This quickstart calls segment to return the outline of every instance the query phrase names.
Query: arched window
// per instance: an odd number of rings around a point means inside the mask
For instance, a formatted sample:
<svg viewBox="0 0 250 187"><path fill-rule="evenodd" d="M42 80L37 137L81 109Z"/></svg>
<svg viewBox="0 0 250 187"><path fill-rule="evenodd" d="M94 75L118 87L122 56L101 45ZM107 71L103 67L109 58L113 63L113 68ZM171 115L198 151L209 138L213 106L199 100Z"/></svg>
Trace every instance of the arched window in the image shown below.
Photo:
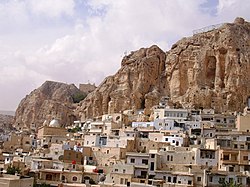
<svg viewBox="0 0 250 187"><path fill-rule="evenodd" d="M75 175L72 179L72 181L77 181L77 177Z"/></svg>

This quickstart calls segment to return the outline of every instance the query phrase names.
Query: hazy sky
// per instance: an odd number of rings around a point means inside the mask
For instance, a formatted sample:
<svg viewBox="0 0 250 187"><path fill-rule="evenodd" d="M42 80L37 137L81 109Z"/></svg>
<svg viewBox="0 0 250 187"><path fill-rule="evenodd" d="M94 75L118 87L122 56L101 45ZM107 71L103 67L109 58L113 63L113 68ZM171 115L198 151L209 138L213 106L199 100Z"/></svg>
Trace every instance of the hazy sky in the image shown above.
<svg viewBox="0 0 250 187"><path fill-rule="evenodd" d="M156 44L165 51L175 42L183 37L192 35L192 31L209 25L225 22L233 22L235 17L240 16L250 21L250 0L0 0L0 109L9 110L15 110L20 101L24 97L47 80L53 80L68 83L74 83L78 86L79 83L85 83L89 82L99 84L105 76L113 74L118 70L122 58L125 52L129 53L142 47L147 47Z"/></svg>

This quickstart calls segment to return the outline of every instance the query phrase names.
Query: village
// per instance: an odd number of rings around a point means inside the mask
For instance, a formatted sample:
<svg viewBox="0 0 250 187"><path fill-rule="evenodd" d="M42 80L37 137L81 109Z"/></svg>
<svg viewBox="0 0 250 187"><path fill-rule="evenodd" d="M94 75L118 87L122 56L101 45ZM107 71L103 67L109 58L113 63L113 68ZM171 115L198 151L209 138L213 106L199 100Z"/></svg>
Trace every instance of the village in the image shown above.
<svg viewBox="0 0 250 187"><path fill-rule="evenodd" d="M166 187L177 186L198 186L222 186L226 184L231 184L247 187L250 183L250 131L250 98L248 98L247 105L243 113L222 113L218 114L212 109L193 109L173 108L168 106L168 98L163 97L158 105L153 110L153 120L145 122L134 121L139 116L144 112L128 110L119 113L107 114L93 119L74 121L73 125L63 128L56 118L49 122L45 120L43 125L39 127L35 124L31 124L29 129L24 127L12 132L1 134L0 145L0 187L14 187L51 186L63 187L76 186L74 187L94 186L109 187L114 186L121 187L129 186L133 187L146 186Z"/></svg>

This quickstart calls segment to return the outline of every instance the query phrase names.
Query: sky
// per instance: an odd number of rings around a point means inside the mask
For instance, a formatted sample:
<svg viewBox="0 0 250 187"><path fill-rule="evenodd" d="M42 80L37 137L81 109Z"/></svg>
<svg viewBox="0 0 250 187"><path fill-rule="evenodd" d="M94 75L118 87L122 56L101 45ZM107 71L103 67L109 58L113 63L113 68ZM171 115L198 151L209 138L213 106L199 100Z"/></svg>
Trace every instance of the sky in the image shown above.
<svg viewBox="0 0 250 187"><path fill-rule="evenodd" d="M176 42L183 37L192 36L193 30L207 26L227 22L233 22L236 17L242 17L249 21L250 19L250 0L244 0L124 0L5 0L0 0L0 110L15 110L21 100L33 90L38 87L47 80L59 81L70 84L73 83L77 86L81 83L91 83L100 84L105 77L111 75L115 74L120 67L121 61L124 55L144 47L149 47L155 44L159 46L162 50L167 51Z"/></svg>

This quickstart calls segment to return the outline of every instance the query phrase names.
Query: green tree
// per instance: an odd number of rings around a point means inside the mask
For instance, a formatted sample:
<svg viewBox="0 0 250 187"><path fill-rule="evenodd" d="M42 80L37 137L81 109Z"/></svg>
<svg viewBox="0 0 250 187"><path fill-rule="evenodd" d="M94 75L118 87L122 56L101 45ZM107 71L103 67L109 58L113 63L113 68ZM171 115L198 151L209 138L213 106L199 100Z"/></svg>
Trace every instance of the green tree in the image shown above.
<svg viewBox="0 0 250 187"><path fill-rule="evenodd" d="M73 98L73 102L75 103L79 103L81 101L86 98L87 94L85 93L76 93L71 97Z"/></svg>
<svg viewBox="0 0 250 187"><path fill-rule="evenodd" d="M6 171L7 174L15 175L16 173L20 174L21 171L19 167L17 167L9 165L7 169L7 173Z"/></svg>
<svg viewBox="0 0 250 187"><path fill-rule="evenodd" d="M219 183L221 187L242 187L242 184L236 183L236 181L232 180L228 181L230 182L226 181L225 182L225 178L224 180L220 180Z"/></svg>
<svg viewBox="0 0 250 187"><path fill-rule="evenodd" d="M81 127L78 126L72 129L68 129L68 132L75 133L79 131L81 131Z"/></svg>

